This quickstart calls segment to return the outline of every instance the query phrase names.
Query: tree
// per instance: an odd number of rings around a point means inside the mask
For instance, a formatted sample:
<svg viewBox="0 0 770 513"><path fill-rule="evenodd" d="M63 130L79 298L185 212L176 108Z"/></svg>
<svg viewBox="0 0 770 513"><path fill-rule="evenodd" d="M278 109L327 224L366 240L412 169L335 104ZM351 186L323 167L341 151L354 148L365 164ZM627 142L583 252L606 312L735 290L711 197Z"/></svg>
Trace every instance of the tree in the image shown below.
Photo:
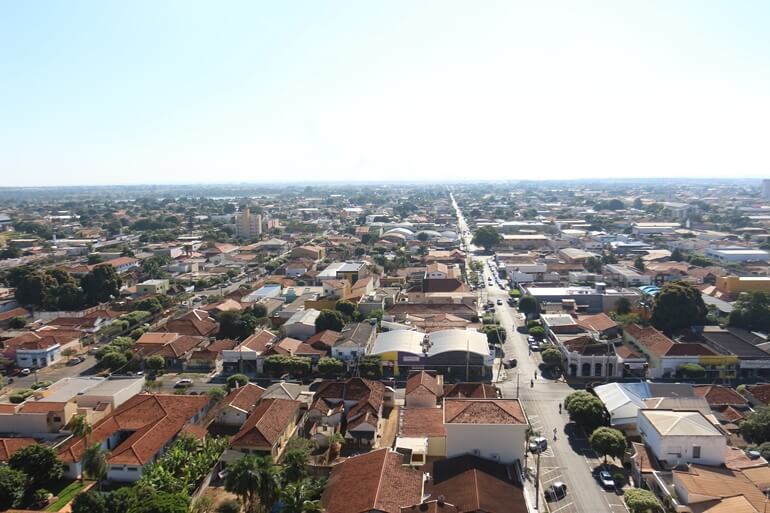
<svg viewBox="0 0 770 513"><path fill-rule="evenodd" d="M85 299L88 304L95 304L107 301L114 297L118 297L122 281L113 266L109 264L96 265L97 266L82 278L81 285L85 294Z"/></svg>
<svg viewBox="0 0 770 513"><path fill-rule="evenodd" d="M99 361L100 366L114 372L126 366L129 361L127 357L124 353L113 350L105 353Z"/></svg>
<svg viewBox="0 0 770 513"><path fill-rule="evenodd" d="M543 340L545 337L545 331L543 327L541 326L535 326L529 329L529 334L533 337L539 340Z"/></svg>
<svg viewBox="0 0 770 513"><path fill-rule="evenodd" d="M0 510L6 510L11 508L15 508L19 506L25 494L27 481L27 476L21 471L10 467L4 464L0 464Z"/></svg>
<svg viewBox="0 0 770 513"><path fill-rule="evenodd" d="M333 432L327 436L327 443L329 448L327 456L328 460L328 464L332 462L339 456L342 446L345 442L345 438L338 432Z"/></svg>
<svg viewBox="0 0 770 513"><path fill-rule="evenodd" d="M16 317L11 318L9 322L8 327L11 329L20 329L25 327L27 323L27 319L24 317L18 316L14 316Z"/></svg>
<svg viewBox="0 0 770 513"><path fill-rule="evenodd" d="M615 312L619 315L626 315L632 312L632 306L630 300L625 297L621 297L616 301L615 308Z"/></svg>
<svg viewBox="0 0 770 513"><path fill-rule="evenodd" d="M92 490L88 490L77 495L73 501L71 509L73 513L107 513L107 502L105 497L101 494Z"/></svg>
<svg viewBox="0 0 770 513"><path fill-rule="evenodd" d="M345 322L340 312L336 311L337 310L323 309L315 320L316 333L326 330L331 330L341 332L344 326Z"/></svg>
<svg viewBox="0 0 770 513"><path fill-rule="evenodd" d="M88 440L92 432L92 425L84 414L77 414L70 420L70 430L74 437L80 438L81 436L84 440L84 445L88 448ZM83 479L81 474L81 483Z"/></svg>
<svg viewBox="0 0 770 513"><path fill-rule="evenodd" d="M705 377L706 371L704 367L699 364L695 363L686 363L681 365L677 369L677 374L683 378L692 379L700 379Z"/></svg>
<svg viewBox="0 0 770 513"><path fill-rule="evenodd" d="M241 506L240 502L236 499L230 499L222 502L220 504L217 508L217 513L241 513Z"/></svg>
<svg viewBox="0 0 770 513"><path fill-rule="evenodd" d="M356 309L356 305L352 302L347 300L339 299L335 304L335 310L343 314L348 319L352 317Z"/></svg>
<svg viewBox="0 0 770 513"><path fill-rule="evenodd" d="M519 311L526 314L528 317L533 315L539 312L539 306L537 302L536 298L530 295L525 295L519 300L518 307Z"/></svg>
<svg viewBox="0 0 770 513"><path fill-rule="evenodd" d="M230 376L226 380L228 390L234 390L232 389L243 387L249 383L249 379L246 375L242 374L234 374Z"/></svg>
<svg viewBox="0 0 770 513"><path fill-rule="evenodd" d="M562 355L558 348L550 347L542 351L541 355L543 362L547 367L552 368L560 368L562 364Z"/></svg>
<svg viewBox="0 0 770 513"><path fill-rule="evenodd" d="M643 272L645 271L645 263L641 255L640 255L635 258L634 262L634 266L638 271Z"/></svg>
<svg viewBox="0 0 770 513"><path fill-rule="evenodd" d="M217 336L221 339L227 338L239 340L243 340L253 334L258 324L256 317L251 312L227 311L220 314L219 319L220 328Z"/></svg>
<svg viewBox="0 0 770 513"><path fill-rule="evenodd" d="M174 493L159 492L151 494L149 497L137 501L135 505L131 508L130 513L188 513L189 504L189 500L187 495L180 493Z"/></svg>
<svg viewBox="0 0 770 513"><path fill-rule="evenodd" d="M10 467L23 472L29 478L30 488L35 488L58 479L63 475L63 466L56 453L52 448L38 444L32 444L21 449L14 453L9 460Z"/></svg>
<svg viewBox="0 0 770 513"><path fill-rule="evenodd" d="M602 272L602 262L600 258L594 256L590 256L592 257L587 258L584 263L584 267L587 271L591 273L598 274Z"/></svg>
<svg viewBox="0 0 770 513"><path fill-rule="evenodd" d="M307 471L306 466L309 460L310 455L309 450L305 447L295 447L286 450L282 463L282 476L284 484L292 483L300 481L307 476Z"/></svg>
<svg viewBox="0 0 770 513"><path fill-rule="evenodd" d="M651 321L654 327L670 335L679 330L688 329L692 326L705 323L707 310L700 291L689 284L684 282L667 282L661 289L655 298Z"/></svg>
<svg viewBox="0 0 770 513"><path fill-rule="evenodd" d="M277 499L280 487L279 476L277 468L269 457L261 457L253 455L246 455L229 466L225 481L225 489L230 492L236 494L244 504L248 513L268 513Z"/></svg>
<svg viewBox="0 0 770 513"><path fill-rule="evenodd" d="M770 442L770 407L761 407L748 414L743 422L740 423L739 428L740 433L747 441L758 444L766 442Z"/></svg>
<svg viewBox="0 0 770 513"><path fill-rule="evenodd" d="M68 347L61 351L61 355L63 356L69 361L71 357L75 355L77 352L76 348Z"/></svg>
<svg viewBox="0 0 770 513"><path fill-rule="evenodd" d="M504 343L507 337L506 329L498 324L492 325L486 325L482 327L480 331L485 334L486 334L488 343L494 345L499 345Z"/></svg>
<svg viewBox="0 0 770 513"><path fill-rule="evenodd" d="M316 497L317 494L316 489L309 480L303 480L298 482L287 484L281 492L280 496L283 507L280 513L320 513L321 510L319 502Z"/></svg>
<svg viewBox="0 0 770 513"><path fill-rule="evenodd" d="M106 452L102 447L100 443L95 443L87 448L84 452L82 458L82 473L95 481L100 482L106 478L108 471L108 466Z"/></svg>
<svg viewBox="0 0 770 513"><path fill-rule="evenodd" d="M623 498L626 505L631 513L657 513L662 511L662 507L655 494L648 490L637 488L629 488L624 491Z"/></svg>
<svg viewBox="0 0 770 513"><path fill-rule="evenodd" d="M212 513L214 510L214 501L212 497L207 495L202 495L196 499L193 503L191 507L191 513Z"/></svg>
<svg viewBox="0 0 770 513"><path fill-rule="evenodd" d="M684 260L684 256L679 248L675 248L672 252L670 258L673 262L674 261L680 262Z"/></svg>
<svg viewBox="0 0 770 513"><path fill-rule="evenodd" d="M340 360L330 357L322 357L318 362L318 369L320 373L326 376L334 376L342 374L344 371L344 363Z"/></svg>
<svg viewBox="0 0 770 513"><path fill-rule="evenodd" d="M756 331L767 332L770 328L770 295L762 292L749 292L740 294L727 321L729 325L745 329L751 331Z"/></svg>
<svg viewBox="0 0 770 513"><path fill-rule="evenodd" d="M471 242L477 246L482 246L487 251L489 251L496 246L502 241L502 237L493 226L484 226L478 229Z"/></svg>
<svg viewBox="0 0 770 513"><path fill-rule="evenodd" d="M378 355L367 355L360 358L359 363L359 370L361 375L368 378L376 378L380 377L382 372L380 358Z"/></svg>
<svg viewBox="0 0 770 513"><path fill-rule="evenodd" d="M158 355L152 355L144 360L144 364L145 368L151 371L155 371L156 372L162 370L165 366L165 360L162 356Z"/></svg>
<svg viewBox="0 0 770 513"><path fill-rule="evenodd" d="M601 400L592 394L586 391L577 391L568 395L564 402L565 408L570 415L570 419L587 432L593 432L594 429L606 423L608 415Z"/></svg>
<svg viewBox="0 0 770 513"><path fill-rule="evenodd" d="M267 308L264 304L256 303L251 308L251 312L254 317L259 319L262 318L267 317L268 313Z"/></svg>
<svg viewBox="0 0 770 513"><path fill-rule="evenodd" d="M156 313L160 312L163 308L161 301L156 297L148 297L138 301L133 305L135 310L147 311L152 313Z"/></svg>
<svg viewBox="0 0 770 513"><path fill-rule="evenodd" d="M615 458L622 459L626 449L626 439L623 433L616 429L608 427L599 427L592 432L589 438L589 442L593 450L599 455L604 457L604 463L607 464L607 457L610 456Z"/></svg>

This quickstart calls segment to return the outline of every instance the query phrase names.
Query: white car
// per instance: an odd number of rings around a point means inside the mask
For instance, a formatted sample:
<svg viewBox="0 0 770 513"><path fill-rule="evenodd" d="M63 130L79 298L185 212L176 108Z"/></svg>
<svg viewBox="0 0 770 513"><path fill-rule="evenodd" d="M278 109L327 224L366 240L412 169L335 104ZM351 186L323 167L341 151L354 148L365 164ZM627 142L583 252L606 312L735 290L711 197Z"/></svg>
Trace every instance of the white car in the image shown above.
<svg viewBox="0 0 770 513"><path fill-rule="evenodd" d="M21 375L26 376L30 374L31 372L32 371L28 368L22 368L20 372Z"/></svg>
<svg viewBox="0 0 770 513"><path fill-rule="evenodd" d="M190 379L180 379L175 383L174 387L177 388L181 388L191 386L193 385L193 381Z"/></svg>
<svg viewBox="0 0 770 513"><path fill-rule="evenodd" d="M615 488L615 482L610 473L606 470L599 471L599 480L601 484L604 488L613 489Z"/></svg>

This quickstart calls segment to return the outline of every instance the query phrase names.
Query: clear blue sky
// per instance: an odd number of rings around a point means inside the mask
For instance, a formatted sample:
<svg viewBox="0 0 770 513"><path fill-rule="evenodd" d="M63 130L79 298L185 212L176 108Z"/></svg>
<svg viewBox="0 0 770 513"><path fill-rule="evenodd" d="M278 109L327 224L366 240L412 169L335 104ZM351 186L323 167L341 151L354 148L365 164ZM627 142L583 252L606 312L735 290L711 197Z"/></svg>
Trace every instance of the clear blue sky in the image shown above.
<svg viewBox="0 0 770 513"><path fill-rule="evenodd" d="M3 185L211 182L306 180L520 179L580 177L699 176L770 177L770 1L753 1L467 1L225 1L46 1L6 0L0 3L0 176Z"/></svg>

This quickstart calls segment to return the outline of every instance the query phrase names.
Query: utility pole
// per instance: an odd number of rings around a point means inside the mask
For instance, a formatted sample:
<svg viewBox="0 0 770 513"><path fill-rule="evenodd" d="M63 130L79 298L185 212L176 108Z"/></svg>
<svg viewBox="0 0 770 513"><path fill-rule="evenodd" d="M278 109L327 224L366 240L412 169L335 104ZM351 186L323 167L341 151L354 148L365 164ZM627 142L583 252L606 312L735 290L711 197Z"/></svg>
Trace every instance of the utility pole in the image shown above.
<svg viewBox="0 0 770 513"><path fill-rule="evenodd" d="M537 453L536 472L536 478L535 483L536 495L536 499L535 510L539 509L539 505L540 483L540 456L542 451L539 448Z"/></svg>

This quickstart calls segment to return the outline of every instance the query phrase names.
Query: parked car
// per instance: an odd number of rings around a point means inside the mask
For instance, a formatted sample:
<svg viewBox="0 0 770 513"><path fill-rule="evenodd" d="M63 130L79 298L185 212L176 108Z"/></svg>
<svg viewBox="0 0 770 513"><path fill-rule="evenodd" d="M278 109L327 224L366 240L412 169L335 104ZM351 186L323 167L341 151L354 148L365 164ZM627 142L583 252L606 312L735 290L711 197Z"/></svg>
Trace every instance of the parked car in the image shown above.
<svg viewBox="0 0 770 513"><path fill-rule="evenodd" d="M527 342L531 344L536 342L536 339L532 336L531 335L527 337Z"/></svg>
<svg viewBox="0 0 770 513"><path fill-rule="evenodd" d="M544 452L547 448L547 439L543 437L536 437L531 439L529 443L529 448L530 452L535 453Z"/></svg>
<svg viewBox="0 0 770 513"><path fill-rule="evenodd" d="M545 489L545 492L544 492L546 500L551 501L557 501L565 497L567 493L567 489L566 484L560 481L556 481Z"/></svg>
<svg viewBox="0 0 770 513"><path fill-rule="evenodd" d="M530 343L529 346L530 350L534 352L540 351L541 347L540 343L536 342L532 342L534 343Z"/></svg>
<svg viewBox="0 0 770 513"><path fill-rule="evenodd" d="M504 361L503 364L504 368L508 369L515 368L517 365L517 359L513 358Z"/></svg>
<svg viewBox="0 0 770 513"><path fill-rule="evenodd" d="M183 388L188 387L193 385L193 380L189 379L184 378L186 379L181 379L176 382L174 386L176 388Z"/></svg>
<svg viewBox="0 0 770 513"><path fill-rule="evenodd" d="M84 360L84 358L76 356L74 357L73 357L66 363L71 366L77 365L83 362Z"/></svg>
<svg viewBox="0 0 770 513"><path fill-rule="evenodd" d="M30 374L31 372L32 371L28 368L22 368L20 372L21 375L26 376Z"/></svg>
<svg viewBox="0 0 770 513"><path fill-rule="evenodd" d="M603 487L609 489L615 489L615 483L609 471L605 470L601 470L598 475L598 479Z"/></svg>
<svg viewBox="0 0 770 513"><path fill-rule="evenodd" d="M496 304L502 306L503 304L503 303L502 299L498 299L496 302Z"/></svg>

